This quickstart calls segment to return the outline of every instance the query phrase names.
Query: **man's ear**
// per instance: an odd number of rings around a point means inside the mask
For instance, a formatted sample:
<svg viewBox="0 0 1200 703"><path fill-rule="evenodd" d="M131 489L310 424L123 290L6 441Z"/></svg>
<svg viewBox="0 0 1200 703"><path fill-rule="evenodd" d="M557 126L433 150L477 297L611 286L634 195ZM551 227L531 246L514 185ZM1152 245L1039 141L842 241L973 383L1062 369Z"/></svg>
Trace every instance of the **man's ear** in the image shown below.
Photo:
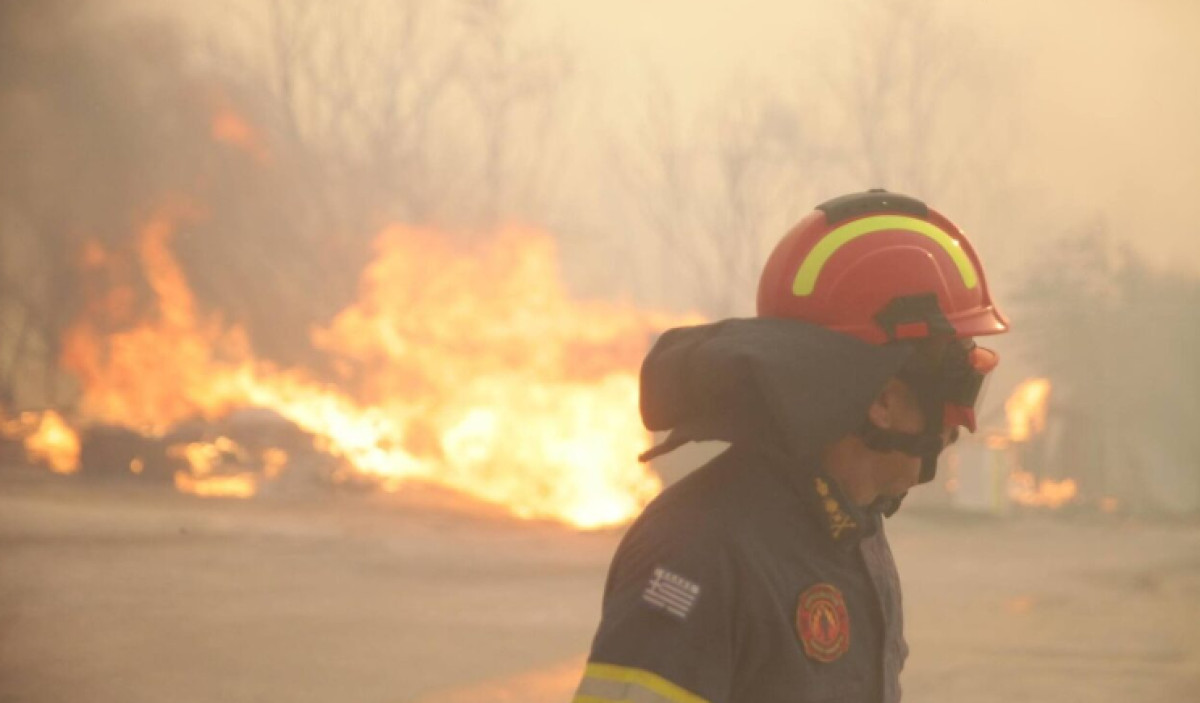
<svg viewBox="0 0 1200 703"><path fill-rule="evenodd" d="M900 402L904 388L901 382L895 378L889 378L872 403L868 410L868 418L875 426L885 430L893 429L894 424L894 415L896 408Z"/></svg>

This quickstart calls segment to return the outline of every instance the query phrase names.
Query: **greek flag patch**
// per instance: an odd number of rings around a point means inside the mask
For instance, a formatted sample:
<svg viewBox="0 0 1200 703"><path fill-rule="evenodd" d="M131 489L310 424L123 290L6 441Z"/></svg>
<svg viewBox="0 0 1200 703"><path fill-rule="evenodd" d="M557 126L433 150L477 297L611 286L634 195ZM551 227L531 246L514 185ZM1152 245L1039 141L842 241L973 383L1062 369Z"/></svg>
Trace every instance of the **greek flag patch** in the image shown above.
<svg viewBox="0 0 1200 703"><path fill-rule="evenodd" d="M699 597L701 589L699 585L662 567L655 567L649 583L643 592L642 599L648 604L680 619L685 619Z"/></svg>

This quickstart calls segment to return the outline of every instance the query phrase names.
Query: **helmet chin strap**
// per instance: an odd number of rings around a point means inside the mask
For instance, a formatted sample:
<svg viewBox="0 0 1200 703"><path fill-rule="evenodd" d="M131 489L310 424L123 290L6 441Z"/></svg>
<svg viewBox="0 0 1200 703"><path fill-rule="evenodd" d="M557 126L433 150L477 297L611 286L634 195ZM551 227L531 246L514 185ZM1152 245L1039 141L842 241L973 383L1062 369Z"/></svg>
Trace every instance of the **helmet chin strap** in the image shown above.
<svg viewBox="0 0 1200 703"><path fill-rule="evenodd" d="M859 434L868 448L880 452L898 451L908 455L922 459L918 483L923 484L932 481L936 475L937 461L943 447L943 440L940 432L906 433L879 428L867 418L861 428Z"/></svg>
<svg viewBox="0 0 1200 703"><path fill-rule="evenodd" d="M906 433L880 428L866 418L858 433L867 447L874 451L883 452L898 451L922 460L918 483L922 484L932 481L936 473L938 458L943 448L943 442L940 434L923 433ZM889 518L898 511L906 494L899 496L878 496L868 509Z"/></svg>

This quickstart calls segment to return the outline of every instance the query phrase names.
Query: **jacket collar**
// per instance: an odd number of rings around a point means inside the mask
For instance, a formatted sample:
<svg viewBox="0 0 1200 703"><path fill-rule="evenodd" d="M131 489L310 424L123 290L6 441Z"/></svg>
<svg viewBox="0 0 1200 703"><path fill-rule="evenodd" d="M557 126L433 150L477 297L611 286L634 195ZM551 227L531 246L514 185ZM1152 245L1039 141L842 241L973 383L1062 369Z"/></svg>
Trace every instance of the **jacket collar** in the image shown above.
<svg viewBox="0 0 1200 703"><path fill-rule="evenodd" d="M759 444L759 450L770 457L770 463L800 499L808 516L818 525L819 532L827 537L832 544L849 549L858 545L861 540L874 534L878 528L879 517L874 511L857 506L830 475L817 467L817 462L811 458L798 462L790 457L786 452L775 449L768 449Z"/></svg>
<svg viewBox="0 0 1200 703"><path fill-rule="evenodd" d="M861 508L851 502L834 480L822 471L815 471L811 477L810 499L815 500L817 509L813 511L824 528L824 531L834 543L839 545L856 546L864 538L875 533L877 526L876 517L869 511Z"/></svg>

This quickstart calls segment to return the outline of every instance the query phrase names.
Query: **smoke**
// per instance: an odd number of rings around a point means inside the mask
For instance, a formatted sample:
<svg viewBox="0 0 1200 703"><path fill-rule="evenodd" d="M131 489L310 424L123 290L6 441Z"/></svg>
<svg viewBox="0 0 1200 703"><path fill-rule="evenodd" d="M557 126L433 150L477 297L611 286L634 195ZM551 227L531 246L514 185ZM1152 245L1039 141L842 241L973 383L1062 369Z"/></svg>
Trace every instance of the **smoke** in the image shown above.
<svg viewBox="0 0 1200 703"><path fill-rule="evenodd" d="M1144 263L1145 276L1190 280L1200 268L1189 195L1200 185L1200 100L1193 82L1178 80L1179 67L1195 64L1196 9L1186 2L1008 3L1003 8L905 0L828 3L607 3L602 6L450 0L389 3L367 0L335 8L312 2L246 4L238 13L215 13L200 4L102 6L77 0L5 4L0 85L0 144L8 166L0 176L1 320L0 389L16 405L60 405L75 397L70 378L57 371L62 332L103 283L76 275L90 240L128 251L138 224L165 202L186 202L194 214L171 244L200 304L243 328L262 357L323 370L308 335L352 301L375 234L390 222L435 225L451 239L486 239L503 223L522 220L554 231L573 292L728 315L749 314L757 268L776 238L813 204L842 192L880 185L920 196L963 225L982 254L1000 304L1028 293L1030 261L1085 223L1099 222ZM1044 372L1037 353L1002 366L1006 385ZM128 290L129 319L149 303L150 281ZM1008 352L1035 328L1018 316ZM1177 311L1169 324L1192 329L1196 321Z"/></svg>

